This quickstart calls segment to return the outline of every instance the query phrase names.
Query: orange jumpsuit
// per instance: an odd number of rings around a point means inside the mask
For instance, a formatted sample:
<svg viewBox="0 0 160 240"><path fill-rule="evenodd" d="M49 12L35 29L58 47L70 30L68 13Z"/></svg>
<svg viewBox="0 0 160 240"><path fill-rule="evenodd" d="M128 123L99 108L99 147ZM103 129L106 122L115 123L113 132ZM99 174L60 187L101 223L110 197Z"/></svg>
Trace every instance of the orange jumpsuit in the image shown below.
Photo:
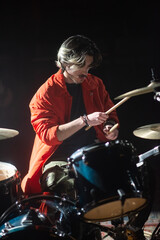
<svg viewBox="0 0 160 240"><path fill-rule="evenodd" d="M72 98L67 90L67 89L61 69L57 73L53 75L41 86L33 97L30 103L31 119L31 123L33 127L36 134L33 147L29 165L29 169L27 175L23 178L21 186L24 193L29 194L41 193L42 192L40 184L39 179L42 173L42 169L43 165L50 157L55 152L58 147L62 142L58 140L57 135L57 129L59 125L66 123L70 121L71 108L72 104ZM84 102L87 114L89 114L97 111L102 112L106 111L112 107L113 103L110 98L101 79L91 74L88 74L87 78L82 84L82 90ZM96 132L96 137L102 142L108 141L107 140L103 132L103 124L94 127ZM110 114L109 119L113 119L116 123L119 121L115 110Z"/></svg>

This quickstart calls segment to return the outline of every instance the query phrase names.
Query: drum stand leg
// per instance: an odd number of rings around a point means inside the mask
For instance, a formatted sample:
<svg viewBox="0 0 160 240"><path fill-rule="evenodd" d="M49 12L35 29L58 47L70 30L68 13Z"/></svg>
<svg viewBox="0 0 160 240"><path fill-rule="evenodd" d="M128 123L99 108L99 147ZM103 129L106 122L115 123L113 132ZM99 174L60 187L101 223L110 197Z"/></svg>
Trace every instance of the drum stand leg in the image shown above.
<svg viewBox="0 0 160 240"><path fill-rule="evenodd" d="M125 226L116 224L117 225L113 227L109 227L97 224L91 223L89 224L92 225L94 227L96 227L100 229L100 231L106 233L106 235L102 238L104 239L108 236L110 236L112 239L117 240L127 240L127 238L125 234L126 228L125 230Z"/></svg>
<svg viewBox="0 0 160 240"><path fill-rule="evenodd" d="M103 232L107 233L107 236L111 236L114 240L116 236L116 235L115 231L111 228L104 226L94 223L89 223L90 226L97 227L98 228Z"/></svg>
<svg viewBox="0 0 160 240"><path fill-rule="evenodd" d="M117 240L127 240L126 236L125 235L125 227L121 225L112 227L109 227L93 223L89 223L89 225L94 227L95 229L95 227L99 228L101 232L103 232L107 234L103 239L107 237L108 236L109 236L114 239Z"/></svg>
<svg viewBox="0 0 160 240"><path fill-rule="evenodd" d="M152 234L151 240L159 240L160 238L160 222L155 229Z"/></svg>

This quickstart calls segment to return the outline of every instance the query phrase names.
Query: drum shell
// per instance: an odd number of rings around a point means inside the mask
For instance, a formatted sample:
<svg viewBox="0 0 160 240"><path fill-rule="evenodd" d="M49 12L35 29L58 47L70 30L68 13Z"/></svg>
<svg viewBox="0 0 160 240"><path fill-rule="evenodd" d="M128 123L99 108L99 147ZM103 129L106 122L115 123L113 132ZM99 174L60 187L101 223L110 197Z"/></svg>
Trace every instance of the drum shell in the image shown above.
<svg viewBox="0 0 160 240"><path fill-rule="evenodd" d="M9 173L4 173L3 180L0 181L0 214L1 214L9 207L19 198L20 194L20 174L18 171L12 164L0 162L0 169L3 164L3 168ZM2 180L2 177L1 178Z"/></svg>
<svg viewBox="0 0 160 240"><path fill-rule="evenodd" d="M96 208L101 205L121 200L122 206L125 199L133 199L142 198L143 187L142 186L141 181L139 181L139 177L136 166L132 160L133 153L132 148L128 143L124 142L119 142L111 144L97 144L86 147L80 150L71 156L76 177L75 182L75 186L77 190L77 194L79 198L79 205L81 209L84 214L92 209ZM113 214L104 220L120 217ZM97 219L90 219L93 220L104 221L97 215ZM145 201L143 199L141 206ZM124 196L119 196L124 194Z"/></svg>

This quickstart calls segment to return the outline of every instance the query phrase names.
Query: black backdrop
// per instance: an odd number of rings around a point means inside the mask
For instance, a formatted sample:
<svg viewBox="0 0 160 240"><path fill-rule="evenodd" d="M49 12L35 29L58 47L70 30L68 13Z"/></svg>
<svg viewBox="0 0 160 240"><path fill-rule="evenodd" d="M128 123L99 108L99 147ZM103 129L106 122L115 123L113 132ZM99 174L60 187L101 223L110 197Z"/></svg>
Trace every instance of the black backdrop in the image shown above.
<svg viewBox="0 0 160 240"><path fill-rule="evenodd" d="M87 36L96 42L102 53L103 57L103 64L93 72L93 73L102 78L111 97L116 104L114 98L121 94L134 89L146 86L150 83L151 77L151 68L155 67L155 72L159 77L160 69L160 9L157 1L103 1L72 0L64 1L65 0L43 1L34 0L25 2L5 1L1 2L0 7L0 114L0 127L3 128L15 129L19 131L19 135L13 138L0 141L0 161L9 162L16 166L23 177L27 170L34 137L34 133L30 124L30 115L28 105L30 100L37 89L49 76L57 71L54 61L60 44L68 37L75 34L82 34ZM147 140L138 138L133 135L133 131L138 127L149 124L160 123L160 103L153 99L154 95L153 93L133 97L117 109L121 124L119 139L126 139L132 142L137 149L137 155L146 151L160 144L160 140ZM160 191L160 181L159 177L160 163L160 157L154 157L150 160L156 177L156 193L155 208L159 209Z"/></svg>

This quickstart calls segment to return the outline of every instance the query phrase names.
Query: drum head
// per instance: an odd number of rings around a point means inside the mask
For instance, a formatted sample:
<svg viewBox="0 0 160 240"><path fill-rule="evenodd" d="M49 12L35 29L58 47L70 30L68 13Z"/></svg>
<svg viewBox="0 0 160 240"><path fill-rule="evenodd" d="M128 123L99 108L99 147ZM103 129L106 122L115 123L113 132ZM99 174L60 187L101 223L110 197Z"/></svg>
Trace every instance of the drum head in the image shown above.
<svg viewBox="0 0 160 240"><path fill-rule="evenodd" d="M0 163L0 181L3 181L10 178L14 176L17 171L16 167L9 163L1 162Z"/></svg>
<svg viewBox="0 0 160 240"><path fill-rule="evenodd" d="M123 216L125 216L131 212L141 208L145 205L146 201L146 199L144 198L129 198L127 199L126 199L123 206L120 200L108 202L108 203L101 204L101 205L96 207L96 206L92 209L87 211L84 215L84 219L88 221L93 221L93 222L110 220L122 217Z"/></svg>

